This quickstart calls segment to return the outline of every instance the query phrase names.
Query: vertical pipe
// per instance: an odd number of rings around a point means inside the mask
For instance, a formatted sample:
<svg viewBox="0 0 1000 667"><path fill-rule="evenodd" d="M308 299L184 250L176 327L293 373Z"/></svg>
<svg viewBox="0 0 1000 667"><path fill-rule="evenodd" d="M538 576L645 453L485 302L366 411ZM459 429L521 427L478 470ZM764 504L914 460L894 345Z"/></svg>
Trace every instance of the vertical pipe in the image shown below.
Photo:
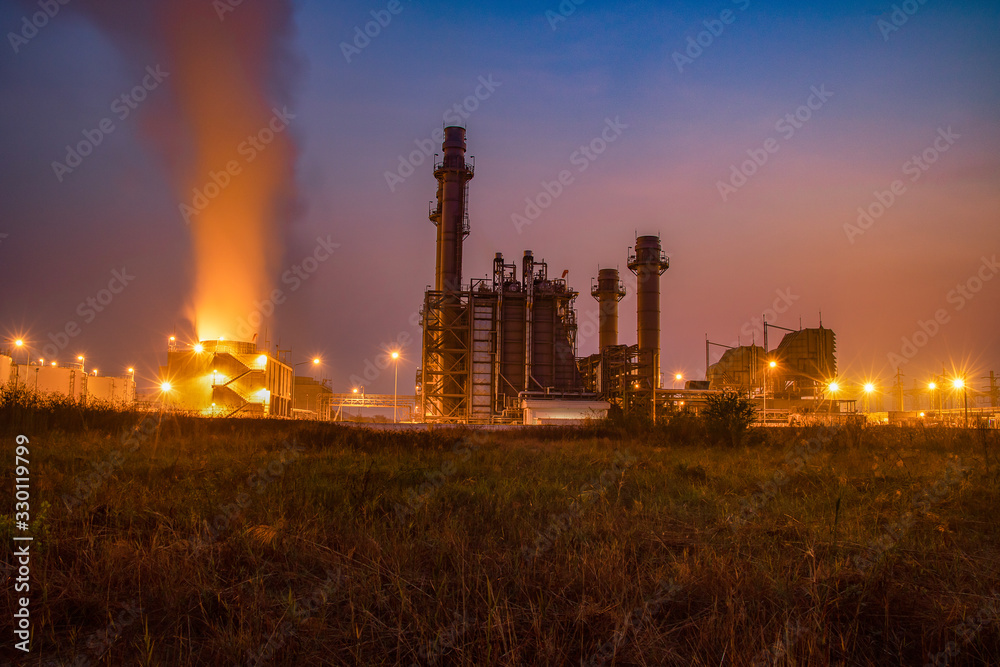
<svg viewBox="0 0 1000 667"><path fill-rule="evenodd" d="M592 288L591 294L599 301L599 350L602 351L609 347L618 345L618 303L625 295L625 289L619 278L619 273L617 269L600 269L596 284Z"/></svg>
<svg viewBox="0 0 1000 667"><path fill-rule="evenodd" d="M466 128L451 126L445 129L445 136L442 144L443 156L441 162L435 165L434 174L438 181L437 208L428 216L438 227L437 242L436 291L460 291L462 279L462 243L469 230L466 225L467 210L466 183L473 178L473 167L465 161L466 145Z"/></svg>
<svg viewBox="0 0 1000 667"><path fill-rule="evenodd" d="M629 258L628 266L637 276L637 330L640 370L640 380L643 389L655 389L658 378L659 339L660 329L660 276L669 266L669 262L662 251L659 236L641 236L636 239L635 252Z"/></svg>

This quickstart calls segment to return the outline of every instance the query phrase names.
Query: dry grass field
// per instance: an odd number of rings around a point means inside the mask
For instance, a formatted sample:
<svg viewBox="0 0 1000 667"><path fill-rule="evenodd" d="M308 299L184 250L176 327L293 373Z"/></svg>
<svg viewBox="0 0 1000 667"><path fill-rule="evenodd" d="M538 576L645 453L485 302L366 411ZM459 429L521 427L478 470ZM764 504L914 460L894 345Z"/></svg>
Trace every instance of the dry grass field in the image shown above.
<svg viewBox="0 0 1000 667"><path fill-rule="evenodd" d="M0 518L5 565L2 616L14 614L13 502L15 436L30 439L32 635L29 654L14 650L8 631L0 658L21 665L950 665L1000 664L1000 453L997 431L870 428L752 430L739 447L711 438L696 418L681 418L655 427L601 424L575 429L379 431L325 424L149 416L7 397L0 414L5 456L0 486L11 499Z"/></svg>

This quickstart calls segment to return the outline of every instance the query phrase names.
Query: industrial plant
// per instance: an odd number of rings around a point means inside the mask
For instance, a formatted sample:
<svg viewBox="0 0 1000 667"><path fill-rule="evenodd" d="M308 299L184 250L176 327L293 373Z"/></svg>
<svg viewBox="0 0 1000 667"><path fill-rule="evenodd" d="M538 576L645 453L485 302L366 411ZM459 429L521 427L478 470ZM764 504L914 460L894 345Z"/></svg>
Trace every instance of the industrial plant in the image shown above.
<svg viewBox="0 0 1000 667"><path fill-rule="evenodd" d="M247 341L221 338L182 344L170 336L165 364L159 367L156 399L137 402L134 375L111 377L86 372L82 354L76 364L15 363L12 350L0 355L0 383L81 401L100 401L216 417L266 417L329 420L364 419L364 411L392 411L392 420L436 424L568 424L607 417L611 411L655 420L682 411L699 413L713 393L737 392L753 402L763 425L795 424L811 419L838 422L880 414L878 421L955 423L960 408L942 404L945 371L929 387L904 390L898 372L894 405L882 405L872 382L865 381L861 395L838 380L835 332L823 326L791 329L763 321L763 344L722 344L705 339L705 379L672 377L684 387L664 387L661 371L660 308L661 280L671 265L658 235L640 235L621 255L634 278L636 345L619 343L620 304L628 292L617 268L600 268L589 289L598 306L598 353L578 357L577 290L528 249L515 261L496 251L491 276L463 281L463 243L470 232L469 186L475 175L474 164L466 160L466 128L453 126L444 128L441 158L435 155L436 202L430 203L429 219L436 227L436 261L434 283L424 293L421 311L422 343L415 395L372 394L357 386L349 393L334 393L330 381L297 375L289 351ZM990 404L972 408L996 424L1000 399L995 375L989 374L989 390L980 394ZM966 380L946 379L965 399L964 421L968 423ZM768 337L775 329L785 335L771 350ZM724 348L720 358L712 364L712 347Z"/></svg>

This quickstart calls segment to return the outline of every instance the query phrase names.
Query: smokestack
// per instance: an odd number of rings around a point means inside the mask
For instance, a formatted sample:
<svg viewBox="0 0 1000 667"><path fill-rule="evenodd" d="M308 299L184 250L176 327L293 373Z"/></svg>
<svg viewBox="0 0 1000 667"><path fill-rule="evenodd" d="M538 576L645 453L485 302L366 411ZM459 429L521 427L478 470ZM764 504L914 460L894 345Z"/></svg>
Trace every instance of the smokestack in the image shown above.
<svg viewBox="0 0 1000 667"><path fill-rule="evenodd" d="M431 212L429 218L438 228L435 290L440 291L460 291L462 283L462 246L464 239L469 233L467 191L467 182L473 178L473 166L465 161L466 145L466 129L461 127L451 126L445 128L445 137L442 145L443 155L441 162L435 164L434 175L438 181L437 198L437 208Z"/></svg>
<svg viewBox="0 0 1000 667"><path fill-rule="evenodd" d="M596 285L592 285L591 293L599 302L599 350L602 351L608 347L618 345L618 303L625 295L625 289L619 278L619 269L599 269Z"/></svg>
<svg viewBox="0 0 1000 667"><path fill-rule="evenodd" d="M629 255L628 266L637 277L637 329L640 364L641 388L655 389L658 379L660 319L660 276L669 266L669 261L662 251L659 236L641 236L636 239L635 252Z"/></svg>

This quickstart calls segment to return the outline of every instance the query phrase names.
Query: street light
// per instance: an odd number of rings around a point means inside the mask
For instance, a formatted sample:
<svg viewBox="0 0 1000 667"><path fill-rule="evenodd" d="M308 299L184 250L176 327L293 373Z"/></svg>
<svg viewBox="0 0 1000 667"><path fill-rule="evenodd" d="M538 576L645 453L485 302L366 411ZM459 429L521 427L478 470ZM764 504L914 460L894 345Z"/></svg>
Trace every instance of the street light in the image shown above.
<svg viewBox="0 0 1000 667"><path fill-rule="evenodd" d="M866 414L870 412L870 394L875 391L875 385L870 382L863 384L863 389L865 393L865 410Z"/></svg>
<svg viewBox="0 0 1000 667"><path fill-rule="evenodd" d="M763 389L763 423L766 427L766 416L767 418L766 406L767 388L770 370L775 368L777 365L776 361L770 360L765 370L765 381Z"/></svg>
<svg viewBox="0 0 1000 667"><path fill-rule="evenodd" d="M295 383L295 374L294 370L297 366L310 363L317 367L321 362L320 358L316 357L315 358L301 362L296 363L292 365L293 370L293 374L291 392L291 416L294 417L294 405Z"/></svg>
<svg viewBox="0 0 1000 667"><path fill-rule="evenodd" d="M839 383L835 380L831 380L827 386L828 390L831 395L830 403L828 412L832 412L833 402L836 400L835 397L840 388ZM838 412L840 411L838 404Z"/></svg>
<svg viewBox="0 0 1000 667"><path fill-rule="evenodd" d="M363 385L360 389L361 389L361 396L362 400L361 405L359 408L359 422L363 417L363 413L365 389ZM359 392L358 388L353 388L352 391L355 395Z"/></svg>
<svg viewBox="0 0 1000 667"><path fill-rule="evenodd" d="M953 387L956 389L962 389L963 393L964 411L964 427L968 429L968 412L967 389L966 384L962 378L956 378L953 382Z"/></svg>
<svg viewBox="0 0 1000 667"><path fill-rule="evenodd" d="M397 423L397 398L398 376L398 362L400 355L398 351L392 351L390 355L394 363L394 392L393 415L393 424Z"/></svg>

